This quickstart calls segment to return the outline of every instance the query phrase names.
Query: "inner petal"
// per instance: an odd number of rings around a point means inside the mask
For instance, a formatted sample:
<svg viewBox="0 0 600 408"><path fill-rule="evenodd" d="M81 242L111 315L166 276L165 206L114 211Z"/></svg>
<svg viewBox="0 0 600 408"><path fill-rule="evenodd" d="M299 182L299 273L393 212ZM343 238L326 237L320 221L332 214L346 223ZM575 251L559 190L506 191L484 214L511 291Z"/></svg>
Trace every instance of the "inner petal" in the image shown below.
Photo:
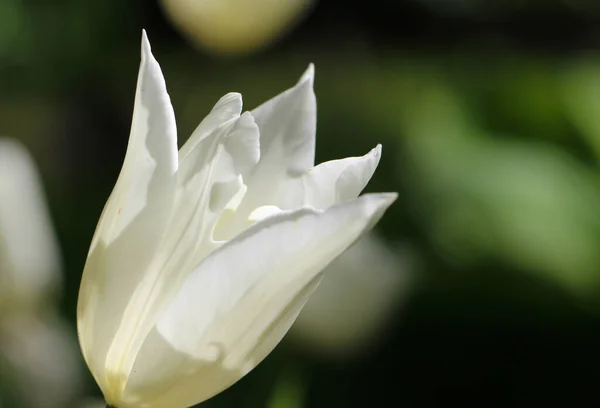
<svg viewBox="0 0 600 408"><path fill-rule="evenodd" d="M281 213L283 211L279 207L272 205L266 205L257 208L249 215L248 219L251 223L255 223L260 221L268 217Z"/></svg>
<svg viewBox="0 0 600 408"><path fill-rule="evenodd" d="M260 161L255 167L252 172L247 191L233 213L219 221L219 239L228 240L243 231L253 223L252 219L263 214L270 215L276 214L268 209L276 209L280 211L291 211L304 207L309 207L321 210L325 210L333 205L349 201L357 198L372 176L379 162L381 155L381 146L379 145L363 156L347 158L325 162L297 176L290 175L285 169L273 167L272 163Z"/></svg>

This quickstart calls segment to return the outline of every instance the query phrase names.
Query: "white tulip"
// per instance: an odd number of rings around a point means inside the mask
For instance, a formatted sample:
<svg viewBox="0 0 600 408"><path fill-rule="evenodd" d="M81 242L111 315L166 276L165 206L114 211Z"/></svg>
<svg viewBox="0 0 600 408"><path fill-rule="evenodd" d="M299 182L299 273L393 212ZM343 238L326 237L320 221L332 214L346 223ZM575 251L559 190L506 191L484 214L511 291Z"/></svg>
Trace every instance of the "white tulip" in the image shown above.
<svg viewBox="0 0 600 408"><path fill-rule="evenodd" d="M240 379L268 355L284 336L322 276L321 271L378 220L396 197L396 193L359 195L372 175L380 158L379 146L366 155L314 165L316 111L312 65L294 87L250 112L242 113L241 95L232 93L222 97L177 153L175 118L162 74L144 33L142 44L142 55L129 144L121 172L100 219L85 265L78 306L78 329L83 354L109 405L120 407L188 407L212 397Z"/></svg>
<svg viewBox="0 0 600 408"><path fill-rule="evenodd" d="M297 23L309 9L314 0L162 0L163 7L167 15L174 24L179 29L196 44L207 50L218 53L227 54L247 53L263 47L271 43Z"/></svg>
<svg viewBox="0 0 600 408"><path fill-rule="evenodd" d="M52 293L59 288L61 283L59 253L57 242L53 231L36 167L27 151L18 141L3 137L0 141L0 318L8 310L32 309L45 302Z"/></svg>

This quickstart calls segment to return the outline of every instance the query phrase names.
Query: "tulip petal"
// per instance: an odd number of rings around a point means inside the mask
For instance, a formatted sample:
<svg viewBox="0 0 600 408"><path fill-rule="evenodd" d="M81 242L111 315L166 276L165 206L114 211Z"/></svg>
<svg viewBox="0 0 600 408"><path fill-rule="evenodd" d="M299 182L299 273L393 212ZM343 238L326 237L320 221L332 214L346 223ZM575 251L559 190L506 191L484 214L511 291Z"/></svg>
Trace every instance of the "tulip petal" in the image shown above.
<svg viewBox="0 0 600 408"><path fill-rule="evenodd" d="M178 173L176 197L168 229L153 260L147 267L143 278L130 296L106 359L106 368L112 378L126 378L132 370L134 359L151 329L155 325L158 314L168 303L186 277L201 260L219 245L211 240L213 229L223 209L242 187L241 173L257 163L259 154L258 129L251 115L246 113L239 117L226 122L202 139L181 164ZM128 357L123 357L124 349Z"/></svg>
<svg viewBox="0 0 600 408"><path fill-rule="evenodd" d="M177 133L174 113L159 64L152 55L150 45L144 31L142 42L142 54L130 136L123 166L115 187L109 199L97 229L97 238L108 244L114 240L140 213L155 198L164 197L166 191L172 190L178 165L177 146Z"/></svg>
<svg viewBox="0 0 600 408"><path fill-rule="evenodd" d="M240 208L244 218L253 210L260 206L273 203L275 198L280 194L281 189L290 178L300 176L313 167L314 163L316 127L316 99L313 89L314 69L311 64L299 81L296 86L286 91L251 111L260 130L260 160L258 164L243 176L245 183L248 187L248 194L244 199Z"/></svg>
<svg viewBox="0 0 600 408"><path fill-rule="evenodd" d="M257 196L254 190L250 190L243 199L234 215L220 222L220 238L227 239L233 237L248 227L249 221L257 209L263 209L267 206L287 210L299 208L305 206L325 210L333 205L356 199L373 175L381 156L381 144L362 157L354 157L324 162L298 177L290 177L284 182L279 185L272 186L272 194L269 198L268 206L262 196Z"/></svg>
<svg viewBox="0 0 600 408"><path fill-rule="evenodd" d="M294 87L280 94L251 111L260 130L261 156L261 165L281 171L286 171L292 174L301 174L314 166L316 127L316 98L313 90L314 74L314 66L311 64Z"/></svg>
<svg viewBox="0 0 600 408"><path fill-rule="evenodd" d="M178 230L185 229L193 232L194 236L189 243L189 247L194 248L206 243L212 238L212 230L221 212L238 191L244 187L240 176L259 161L259 131L251 114L247 112L238 118L229 121L221 125L209 135L203 138L182 163L178 180L179 187L174 221L180 224L180 229L172 225L169 232L179 235ZM177 246L187 247L177 239Z"/></svg>
<svg viewBox="0 0 600 408"><path fill-rule="evenodd" d="M362 157L351 157L322 163L312 169L301 177L286 185L277 204L282 208L296 208L303 205L321 209L326 209L333 205L356 199L373 175L381 157L381 145L379 145Z"/></svg>
<svg viewBox="0 0 600 408"><path fill-rule="evenodd" d="M172 206L176 183L177 159L177 147L175 118L160 67L152 55L145 32L142 39L142 53L130 137L122 170L104 209L92 241L81 284L78 307L78 328L83 353L101 388L105 389L104 368L106 354L130 296L143 276L164 232Z"/></svg>
<svg viewBox="0 0 600 408"><path fill-rule="evenodd" d="M188 355L173 348L155 327L149 334L144 344L143 353L136 361L134 374L130 380L122 397L122 406L127 407L145 406L147 408L174 407L188 407L207 400L235 383L251 370L256 364L247 364L241 369L230 369L224 366L221 360L195 360ZM259 343L252 353L258 363L262 361L283 338L322 279L319 276L306 286L265 332L265 341ZM218 352L217 348L212 348Z"/></svg>
<svg viewBox="0 0 600 408"><path fill-rule="evenodd" d="M231 237L246 228L248 217L256 208L268 205L275 205L287 211L305 205L321 209L325 209L334 204L343 202L357 197L369 180L378 164L382 146L378 146L365 156L358 158L350 158L328 162L313 168L314 162L316 122L316 101L313 89L314 69L312 63L295 86L255 109L252 113L260 130L260 162L242 177L249 190L241 202L236 212L223 226L222 230L227 232L224 236Z"/></svg>
<svg viewBox="0 0 600 408"><path fill-rule="evenodd" d="M266 205L276 205L280 202L286 186L291 180L300 177L314 166L316 127L316 99L313 88L314 76L314 67L311 63L295 86L280 94L251 111L260 132L260 160L256 166L242 174L247 192L236 211L219 230L223 237L231 237L248 227L248 217L256 208ZM295 209L300 206L293 206L286 209ZM293 190L292 195L297 196L297 192Z"/></svg>
<svg viewBox="0 0 600 408"><path fill-rule="evenodd" d="M252 116L245 112L242 116L228 121L217 127L214 131L202 138L181 163L177 181L178 185L173 214L168 231L163 242L163 252L169 255L169 260L166 264L157 265L156 269L170 271L169 280L176 280L172 274L179 276L183 271L189 271L204 256L215 248L212 241L212 231L222 211L243 186L240 174L256 164L259 158L259 132Z"/></svg>
<svg viewBox="0 0 600 408"><path fill-rule="evenodd" d="M395 194L369 194L350 202L335 206L324 212L308 209L274 215L251 227L207 257L186 280L158 321L157 325L140 350L124 395L133 400L155 396L161 400L145 400L140 402L150 407L161 406L160 401L178 401L178 405L184 406L206 399L235 382L259 363L279 342L320 280L320 272L356 240L364 230L371 227L395 199ZM197 387L206 381L211 387Z"/></svg>
<svg viewBox="0 0 600 408"><path fill-rule="evenodd" d="M238 93L228 93L217 102L211 111L198 126L187 141L182 147L179 152L179 159L182 160L186 158L202 139L206 137L219 126L228 121L236 118L240 116L242 109L242 96Z"/></svg>

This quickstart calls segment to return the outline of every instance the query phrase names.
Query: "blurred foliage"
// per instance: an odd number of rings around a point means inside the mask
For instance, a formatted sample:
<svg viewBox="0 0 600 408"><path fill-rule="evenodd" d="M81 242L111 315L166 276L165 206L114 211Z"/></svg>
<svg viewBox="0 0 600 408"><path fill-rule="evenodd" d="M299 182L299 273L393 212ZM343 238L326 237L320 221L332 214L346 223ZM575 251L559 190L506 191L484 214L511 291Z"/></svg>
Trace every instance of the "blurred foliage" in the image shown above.
<svg viewBox="0 0 600 408"><path fill-rule="evenodd" d="M400 122L407 130L407 145L416 169L415 188L424 196L420 204L427 216L426 220L435 240L445 251L461 258L470 258L491 255L517 263L532 270L547 274L569 287L578 291L597 290L599 277L597 270L600 260L597 248L600 241L600 185L597 172L578 163L574 157L544 141L518 140L485 134L465 113L460 100L449 90L433 83L424 85Z"/></svg>
<svg viewBox="0 0 600 408"><path fill-rule="evenodd" d="M597 32L600 4L570 0L488 2L472 0L434 0L320 1L307 19L271 48L243 58L217 59L192 48L172 29L155 1L105 2L2 0L0 12L0 133L22 139L39 163L65 259L67 278L62 310L74 327L75 306L81 272L97 219L119 171L127 141L139 55L140 31L146 28L164 72L177 116L181 144L221 95L233 90L242 92L248 109L292 85L310 61L316 64L316 91L319 105L317 161L365 153L377 143L383 143L383 159L368 191L399 191L400 197L378 228L392 242L408 243L420 259L420 284L378 350L361 360L335 363L308 355L285 340L263 364L230 390L207 402L205 406L286 407L332 407L390 406L425 407L497 405L595 405L600 359L600 250L600 58ZM99 395L88 375L88 394ZM11 389L2 376L0 392Z"/></svg>
<svg viewBox="0 0 600 408"><path fill-rule="evenodd" d="M298 372L286 376L284 375L275 386L273 394L267 404L267 408L300 408L304 407L304 397L303 399L304 390L303 384Z"/></svg>

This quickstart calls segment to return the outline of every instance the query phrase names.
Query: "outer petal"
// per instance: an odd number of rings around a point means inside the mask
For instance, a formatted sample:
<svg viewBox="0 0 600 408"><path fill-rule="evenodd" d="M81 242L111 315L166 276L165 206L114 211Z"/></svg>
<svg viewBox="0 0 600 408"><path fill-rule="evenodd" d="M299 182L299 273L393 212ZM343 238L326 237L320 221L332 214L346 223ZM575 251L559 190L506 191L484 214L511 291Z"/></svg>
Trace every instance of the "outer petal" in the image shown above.
<svg viewBox="0 0 600 408"><path fill-rule="evenodd" d="M120 387L125 387L125 380L130 374L137 354L156 321L159 312L164 309L195 265L218 245L211 240L212 230L221 211L242 186L240 173L258 161L258 129L248 112L238 118L226 122L200 141L181 164L178 175L175 203L168 229L152 261L147 267L143 277L129 299L106 359L106 369L111 378L119 379ZM116 390L107 402L118 406L121 390Z"/></svg>
<svg viewBox="0 0 600 408"><path fill-rule="evenodd" d="M225 389L257 365L279 342L320 280L320 272L358 238L364 230L372 226L395 199L396 194L375 194L366 196L323 212L305 209L268 218L238 236L205 259L187 280L171 303L146 341L137 359L124 395L124 406L146 403L148 407L177 406L188 406L202 401Z"/></svg>
<svg viewBox="0 0 600 408"><path fill-rule="evenodd" d="M114 189L101 216L89 253L80 289L78 309L78 330L83 353L96 380L106 394L106 384L104 376L105 356L128 300L144 273L154 253L166 227L171 209L176 184L177 156L176 128L174 114L159 65L152 56L149 43L144 32L142 42L142 55L137 87L131 132L124 164Z"/></svg>
<svg viewBox="0 0 600 408"><path fill-rule="evenodd" d="M125 159L121 172L98 225L94 239L108 244L118 237L147 206L151 199L164 197L166 191L173 191L175 176L178 167L177 146L177 135L175 118L160 67L152 54L145 32L143 31L141 61L130 136Z"/></svg>

